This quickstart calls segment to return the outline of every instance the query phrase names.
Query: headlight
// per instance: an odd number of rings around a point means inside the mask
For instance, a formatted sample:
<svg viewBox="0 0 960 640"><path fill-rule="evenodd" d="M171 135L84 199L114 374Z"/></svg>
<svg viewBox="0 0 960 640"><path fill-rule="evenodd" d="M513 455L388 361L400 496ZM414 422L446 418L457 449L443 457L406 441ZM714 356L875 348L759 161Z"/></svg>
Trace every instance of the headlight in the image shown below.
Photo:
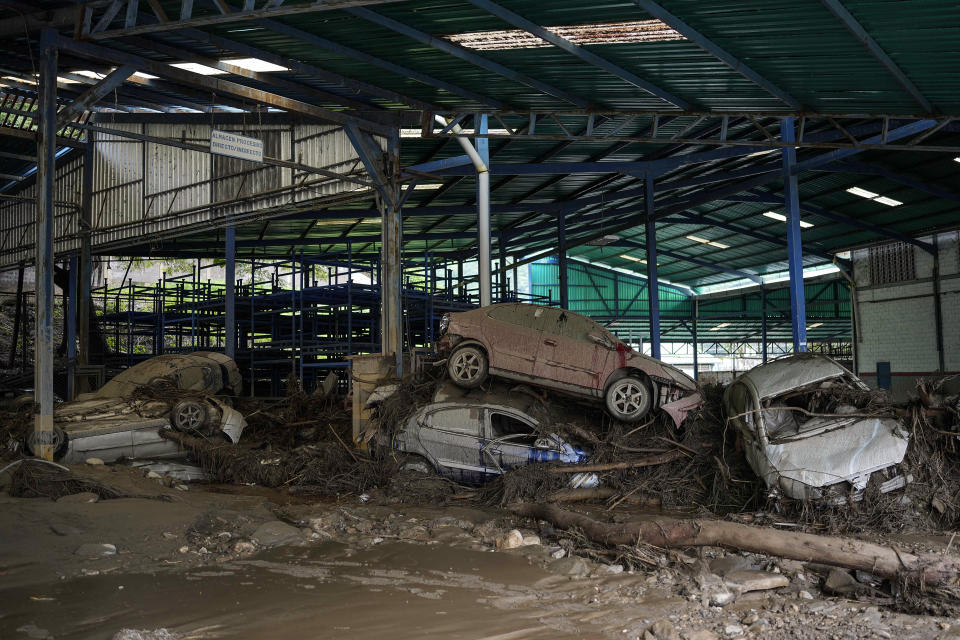
<svg viewBox="0 0 960 640"><path fill-rule="evenodd" d="M440 321L439 326L439 335L442 336L446 333L450 323L450 314L448 313L443 315Z"/></svg>

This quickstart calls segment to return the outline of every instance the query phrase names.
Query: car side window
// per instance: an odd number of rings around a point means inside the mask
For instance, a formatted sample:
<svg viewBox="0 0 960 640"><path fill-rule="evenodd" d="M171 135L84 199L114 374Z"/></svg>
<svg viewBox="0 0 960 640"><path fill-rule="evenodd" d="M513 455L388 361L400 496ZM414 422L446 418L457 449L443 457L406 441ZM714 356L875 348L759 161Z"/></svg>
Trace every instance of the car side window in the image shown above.
<svg viewBox="0 0 960 640"><path fill-rule="evenodd" d="M481 425L480 410L476 408L466 407L462 408L455 408L441 409L428 414L425 420L426 426L436 429L466 435L480 437Z"/></svg>
<svg viewBox="0 0 960 640"><path fill-rule="evenodd" d="M566 320L562 323L560 335L566 338L579 341L588 341L589 334L594 333L598 335L602 334L603 330L598 328L594 322L585 317L570 313L566 313Z"/></svg>
<svg viewBox="0 0 960 640"><path fill-rule="evenodd" d="M538 437L531 424L505 413L491 411L489 415L493 439L497 439L510 436L519 436L510 438L511 443L532 446Z"/></svg>
<svg viewBox="0 0 960 640"><path fill-rule="evenodd" d="M558 336L563 336L566 325L572 316L568 313L561 309L546 307L541 307L542 313L540 318L542 329L544 333Z"/></svg>

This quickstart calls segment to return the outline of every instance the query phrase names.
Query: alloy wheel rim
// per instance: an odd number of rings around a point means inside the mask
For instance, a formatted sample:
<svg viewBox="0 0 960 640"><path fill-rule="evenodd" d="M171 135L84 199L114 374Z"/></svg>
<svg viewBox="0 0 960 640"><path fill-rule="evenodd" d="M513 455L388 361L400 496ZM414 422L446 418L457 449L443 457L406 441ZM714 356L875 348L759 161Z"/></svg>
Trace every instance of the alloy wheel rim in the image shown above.
<svg viewBox="0 0 960 640"><path fill-rule="evenodd" d="M180 409L180 421L182 427L195 428L200 424L200 408L194 405L188 405Z"/></svg>
<svg viewBox="0 0 960 640"><path fill-rule="evenodd" d="M466 381L472 379L478 375L480 370L480 362L478 356L473 353L468 352L459 354L454 363L454 371L458 379Z"/></svg>
<svg viewBox="0 0 960 640"><path fill-rule="evenodd" d="M614 405L619 413L623 415L632 415L638 412L643 406L643 392L637 383L628 382L617 387L614 394Z"/></svg>

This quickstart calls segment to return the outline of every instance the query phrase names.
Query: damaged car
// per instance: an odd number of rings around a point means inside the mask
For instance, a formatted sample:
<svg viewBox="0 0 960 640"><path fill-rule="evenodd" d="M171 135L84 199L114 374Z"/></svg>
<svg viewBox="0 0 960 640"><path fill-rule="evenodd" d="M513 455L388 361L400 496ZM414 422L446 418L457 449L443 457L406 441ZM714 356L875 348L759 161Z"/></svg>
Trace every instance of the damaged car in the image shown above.
<svg viewBox="0 0 960 640"><path fill-rule="evenodd" d="M557 434L544 429L545 415L539 399L533 393L520 389L509 389L501 385L489 391L466 390L448 384L439 386L432 401L415 412L389 438L389 448L403 454L402 469L440 475L456 482L479 484L516 467L539 462L583 463L589 452L566 441Z"/></svg>
<svg viewBox="0 0 960 640"><path fill-rule="evenodd" d="M477 388L492 376L523 382L584 399L603 402L609 414L617 420L633 423L643 420L653 409L662 409L679 426L690 411L701 405L698 383L678 369L637 352L591 319L565 309L521 303L502 303L458 313L445 314L441 320L437 353L447 359L447 371L452 382L465 389Z"/></svg>
<svg viewBox="0 0 960 640"><path fill-rule="evenodd" d="M230 405L229 397L241 394L242 379L236 363L225 355L213 351L156 356L121 372L97 391L78 395L75 400L58 404L54 408L55 458L67 464L79 463L93 456L107 462L122 458L163 458L183 455L177 444L161 437L159 431L170 428L211 439L234 443L238 441L246 425L243 416ZM30 437L26 444L27 450L32 450Z"/></svg>
<svg viewBox="0 0 960 640"><path fill-rule="evenodd" d="M728 422L734 425L742 441L749 465L774 493L800 500L822 500L835 504L860 500L870 480L876 481L882 493L904 487L911 479L897 470L907 451L908 435L901 423L887 407L876 405L868 387L852 373L831 358L817 354L799 353L760 365L741 375L725 390L723 403Z"/></svg>

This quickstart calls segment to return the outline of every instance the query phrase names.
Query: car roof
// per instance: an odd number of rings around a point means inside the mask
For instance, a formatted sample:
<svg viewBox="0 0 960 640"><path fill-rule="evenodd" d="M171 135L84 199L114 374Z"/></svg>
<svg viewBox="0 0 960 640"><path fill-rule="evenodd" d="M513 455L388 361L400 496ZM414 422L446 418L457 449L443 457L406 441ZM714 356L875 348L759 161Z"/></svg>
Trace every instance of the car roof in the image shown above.
<svg viewBox="0 0 960 640"><path fill-rule="evenodd" d="M853 375L849 371L831 358L819 354L799 353L780 358L758 366L748 371L738 378L738 381L746 380L754 387L759 398L764 399L780 395L793 389L846 374Z"/></svg>
<svg viewBox="0 0 960 640"><path fill-rule="evenodd" d="M431 404L500 407L512 409L536 418L536 405L540 403L537 398L522 391L516 390L515 386L499 383L495 383L484 389L465 390L446 380L440 384L435 392Z"/></svg>

